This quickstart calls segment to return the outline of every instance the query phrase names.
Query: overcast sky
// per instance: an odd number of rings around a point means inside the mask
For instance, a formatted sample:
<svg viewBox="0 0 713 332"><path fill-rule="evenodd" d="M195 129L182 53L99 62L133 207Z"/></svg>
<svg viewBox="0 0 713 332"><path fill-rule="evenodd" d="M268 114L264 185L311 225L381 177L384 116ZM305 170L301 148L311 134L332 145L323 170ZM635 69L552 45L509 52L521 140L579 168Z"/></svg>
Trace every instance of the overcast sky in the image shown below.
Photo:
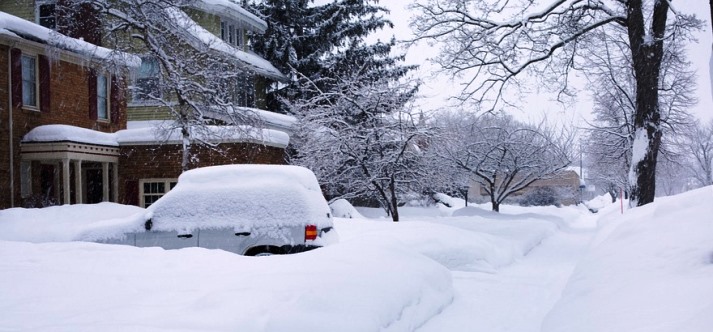
<svg viewBox="0 0 713 332"><path fill-rule="evenodd" d="M698 83L697 94L700 101L690 112L705 120L713 119L713 92L711 88L710 70L711 48L713 41L709 19L709 3L705 0L674 1L674 7L681 12L694 13L707 22L703 31L697 33L698 43L689 45L689 58L693 63L698 74ZM527 106L520 110L511 110L516 117L537 121L545 115L549 119L556 118L558 122L567 122L572 121L581 125L581 117L589 118L591 107L591 100L584 86L580 86L577 105L566 106L550 101L553 95L542 92L526 95L523 104ZM428 77L438 68L428 62L429 58L437 55L438 49L437 45L431 46L424 43L407 50L407 63L421 65L420 74L425 80L421 90L424 100L420 103L427 108L438 108L448 104L448 97L453 96L458 89L458 85L454 83L444 74L437 78ZM387 39L394 34L398 40L409 39L412 35L408 23L413 13L407 7L415 0L381 0L379 4L391 9L390 18L395 25L395 29L381 32L378 38Z"/></svg>

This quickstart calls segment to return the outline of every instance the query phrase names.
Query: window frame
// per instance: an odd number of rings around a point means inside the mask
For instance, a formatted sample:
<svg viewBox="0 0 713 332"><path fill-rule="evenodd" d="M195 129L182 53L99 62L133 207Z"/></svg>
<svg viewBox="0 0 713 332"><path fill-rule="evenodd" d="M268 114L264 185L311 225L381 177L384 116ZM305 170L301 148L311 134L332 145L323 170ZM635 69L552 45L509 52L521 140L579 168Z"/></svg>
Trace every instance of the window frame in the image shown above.
<svg viewBox="0 0 713 332"><path fill-rule="evenodd" d="M146 208L152 204L171 190L177 184L178 180L177 178L148 178L139 180L139 201L140 207ZM146 193L144 189L145 184L163 184L164 189L162 193ZM156 198L146 206L146 200L147 196L154 197Z"/></svg>
<svg viewBox="0 0 713 332"><path fill-rule="evenodd" d="M144 94L137 90L142 90L139 82L146 82L153 81L159 98L164 98L164 93L162 87L162 78L159 60L149 56L142 57L142 62L147 61L155 62L156 64L157 72L155 76L151 76L141 77L141 67L132 80L132 90L131 94L130 105L153 105L161 103L156 100L142 96Z"/></svg>
<svg viewBox="0 0 713 332"><path fill-rule="evenodd" d="M57 0L36 0L35 3L34 9L35 23L42 26L52 30L57 31L57 23L58 19L57 10ZM54 6L54 22L53 27L46 26L41 23L43 18L49 18L49 16L41 16L41 7L49 5Z"/></svg>
<svg viewBox="0 0 713 332"><path fill-rule="evenodd" d="M243 38L244 30L243 26L245 25L240 22L228 19L222 18L220 23L221 29L220 38L225 42L234 47L240 50L243 50L245 45Z"/></svg>
<svg viewBox="0 0 713 332"><path fill-rule="evenodd" d="M21 72L22 96L22 107L29 110L38 111L40 110L40 106L39 65L39 56L35 54L29 54L22 51L21 58L21 63L20 68ZM25 59L31 59L33 62L32 68L34 75L33 81L26 80L25 70L26 66L25 63ZM26 95L29 91L25 88L29 86L33 86L34 99L33 104L26 103ZM32 84L26 85L25 83L29 82Z"/></svg>
<svg viewBox="0 0 713 332"><path fill-rule="evenodd" d="M111 76L106 73L99 73L96 75L97 83L97 120L104 122L110 122L111 116ZM100 83L103 78L104 82L104 89L102 89ZM103 117L101 111L102 109L102 105L103 105L105 113Z"/></svg>

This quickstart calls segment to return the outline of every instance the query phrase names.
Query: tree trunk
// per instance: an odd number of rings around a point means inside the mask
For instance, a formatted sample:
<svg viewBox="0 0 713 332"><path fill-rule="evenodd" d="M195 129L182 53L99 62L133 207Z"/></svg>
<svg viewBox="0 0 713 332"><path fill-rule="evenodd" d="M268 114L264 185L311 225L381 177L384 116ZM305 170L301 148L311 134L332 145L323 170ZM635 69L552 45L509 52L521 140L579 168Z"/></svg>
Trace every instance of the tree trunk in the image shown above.
<svg viewBox="0 0 713 332"><path fill-rule="evenodd" d="M395 180L392 178L389 185L389 189L391 196L391 201L390 201L392 212L393 210L392 218L393 222L398 222L399 220L398 206L398 202L396 194L395 184Z"/></svg>
<svg viewBox="0 0 713 332"><path fill-rule="evenodd" d="M499 212L499 209L500 203L499 203L494 200L491 201L492 211L497 212Z"/></svg>
<svg viewBox="0 0 713 332"><path fill-rule="evenodd" d="M631 169L631 178L636 183L632 183L631 194L631 199L638 207L653 202L655 194L655 184L656 165L662 134L660 127L660 116L658 104L658 89L660 74L660 67L663 56L663 39L666 27L666 20L669 7L667 1L656 1L651 28L647 31L643 14L643 7L642 0L630 0L627 7L628 13L628 34L632 55L636 84L636 109L634 118L635 146ZM640 149L635 149L638 140ZM645 142L641 142L643 135L645 135ZM645 149L641 150L645 144Z"/></svg>

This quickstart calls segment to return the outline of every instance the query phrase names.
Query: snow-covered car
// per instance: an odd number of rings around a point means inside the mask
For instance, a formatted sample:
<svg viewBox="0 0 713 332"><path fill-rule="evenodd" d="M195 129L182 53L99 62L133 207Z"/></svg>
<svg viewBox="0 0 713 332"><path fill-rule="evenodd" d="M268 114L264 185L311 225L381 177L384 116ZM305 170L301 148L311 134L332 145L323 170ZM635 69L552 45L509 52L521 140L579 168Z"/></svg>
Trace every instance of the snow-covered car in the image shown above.
<svg viewBox="0 0 713 332"><path fill-rule="evenodd" d="M145 231L128 234L121 240L109 240L103 242L128 244L140 247L161 247L167 249L198 247L224 250L247 256L296 253L316 248L338 240L336 233L333 229L332 217L315 176L310 170L302 167L281 165L227 165L201 168L185 172L179 177L177 185L169 192L147 208Z"/></svg>

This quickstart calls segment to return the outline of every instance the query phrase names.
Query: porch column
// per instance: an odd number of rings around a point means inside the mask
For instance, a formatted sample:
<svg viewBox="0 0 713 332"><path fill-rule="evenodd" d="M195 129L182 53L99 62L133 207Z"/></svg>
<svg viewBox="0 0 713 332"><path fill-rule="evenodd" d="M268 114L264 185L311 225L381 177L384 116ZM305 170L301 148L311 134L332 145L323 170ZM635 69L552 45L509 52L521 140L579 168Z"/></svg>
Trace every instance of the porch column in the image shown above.
<svg viewBox="0 0 713 332"><path fill-rule="evenodd" d="M74 163L75 177L75 198L76 204L81 204L83 203L82 180L82 173L81 169L82 161L77 159Z"/></svg>
<svg viewBox="0 0 713 332"><path fill-rule="evenodd" d="M119 202L118 191L119 186L118 173L118 163L113 163L113 188L112 186L114 202L118 203Z"/></svg>
<svg viewBox="0 0 713 332"><path fill-rule="evenodd" d="M107 162L102 162L102 181L103 197L102 201L104 202L108 202L109 200L109 163Z"/></svg>
<svg viewBox="0 0 713 332"><path fill-rule="evenodd" d="M63 200L62 204L70 204L71 200L70 189L70 159L62 159L62 180Z"/></svg>

